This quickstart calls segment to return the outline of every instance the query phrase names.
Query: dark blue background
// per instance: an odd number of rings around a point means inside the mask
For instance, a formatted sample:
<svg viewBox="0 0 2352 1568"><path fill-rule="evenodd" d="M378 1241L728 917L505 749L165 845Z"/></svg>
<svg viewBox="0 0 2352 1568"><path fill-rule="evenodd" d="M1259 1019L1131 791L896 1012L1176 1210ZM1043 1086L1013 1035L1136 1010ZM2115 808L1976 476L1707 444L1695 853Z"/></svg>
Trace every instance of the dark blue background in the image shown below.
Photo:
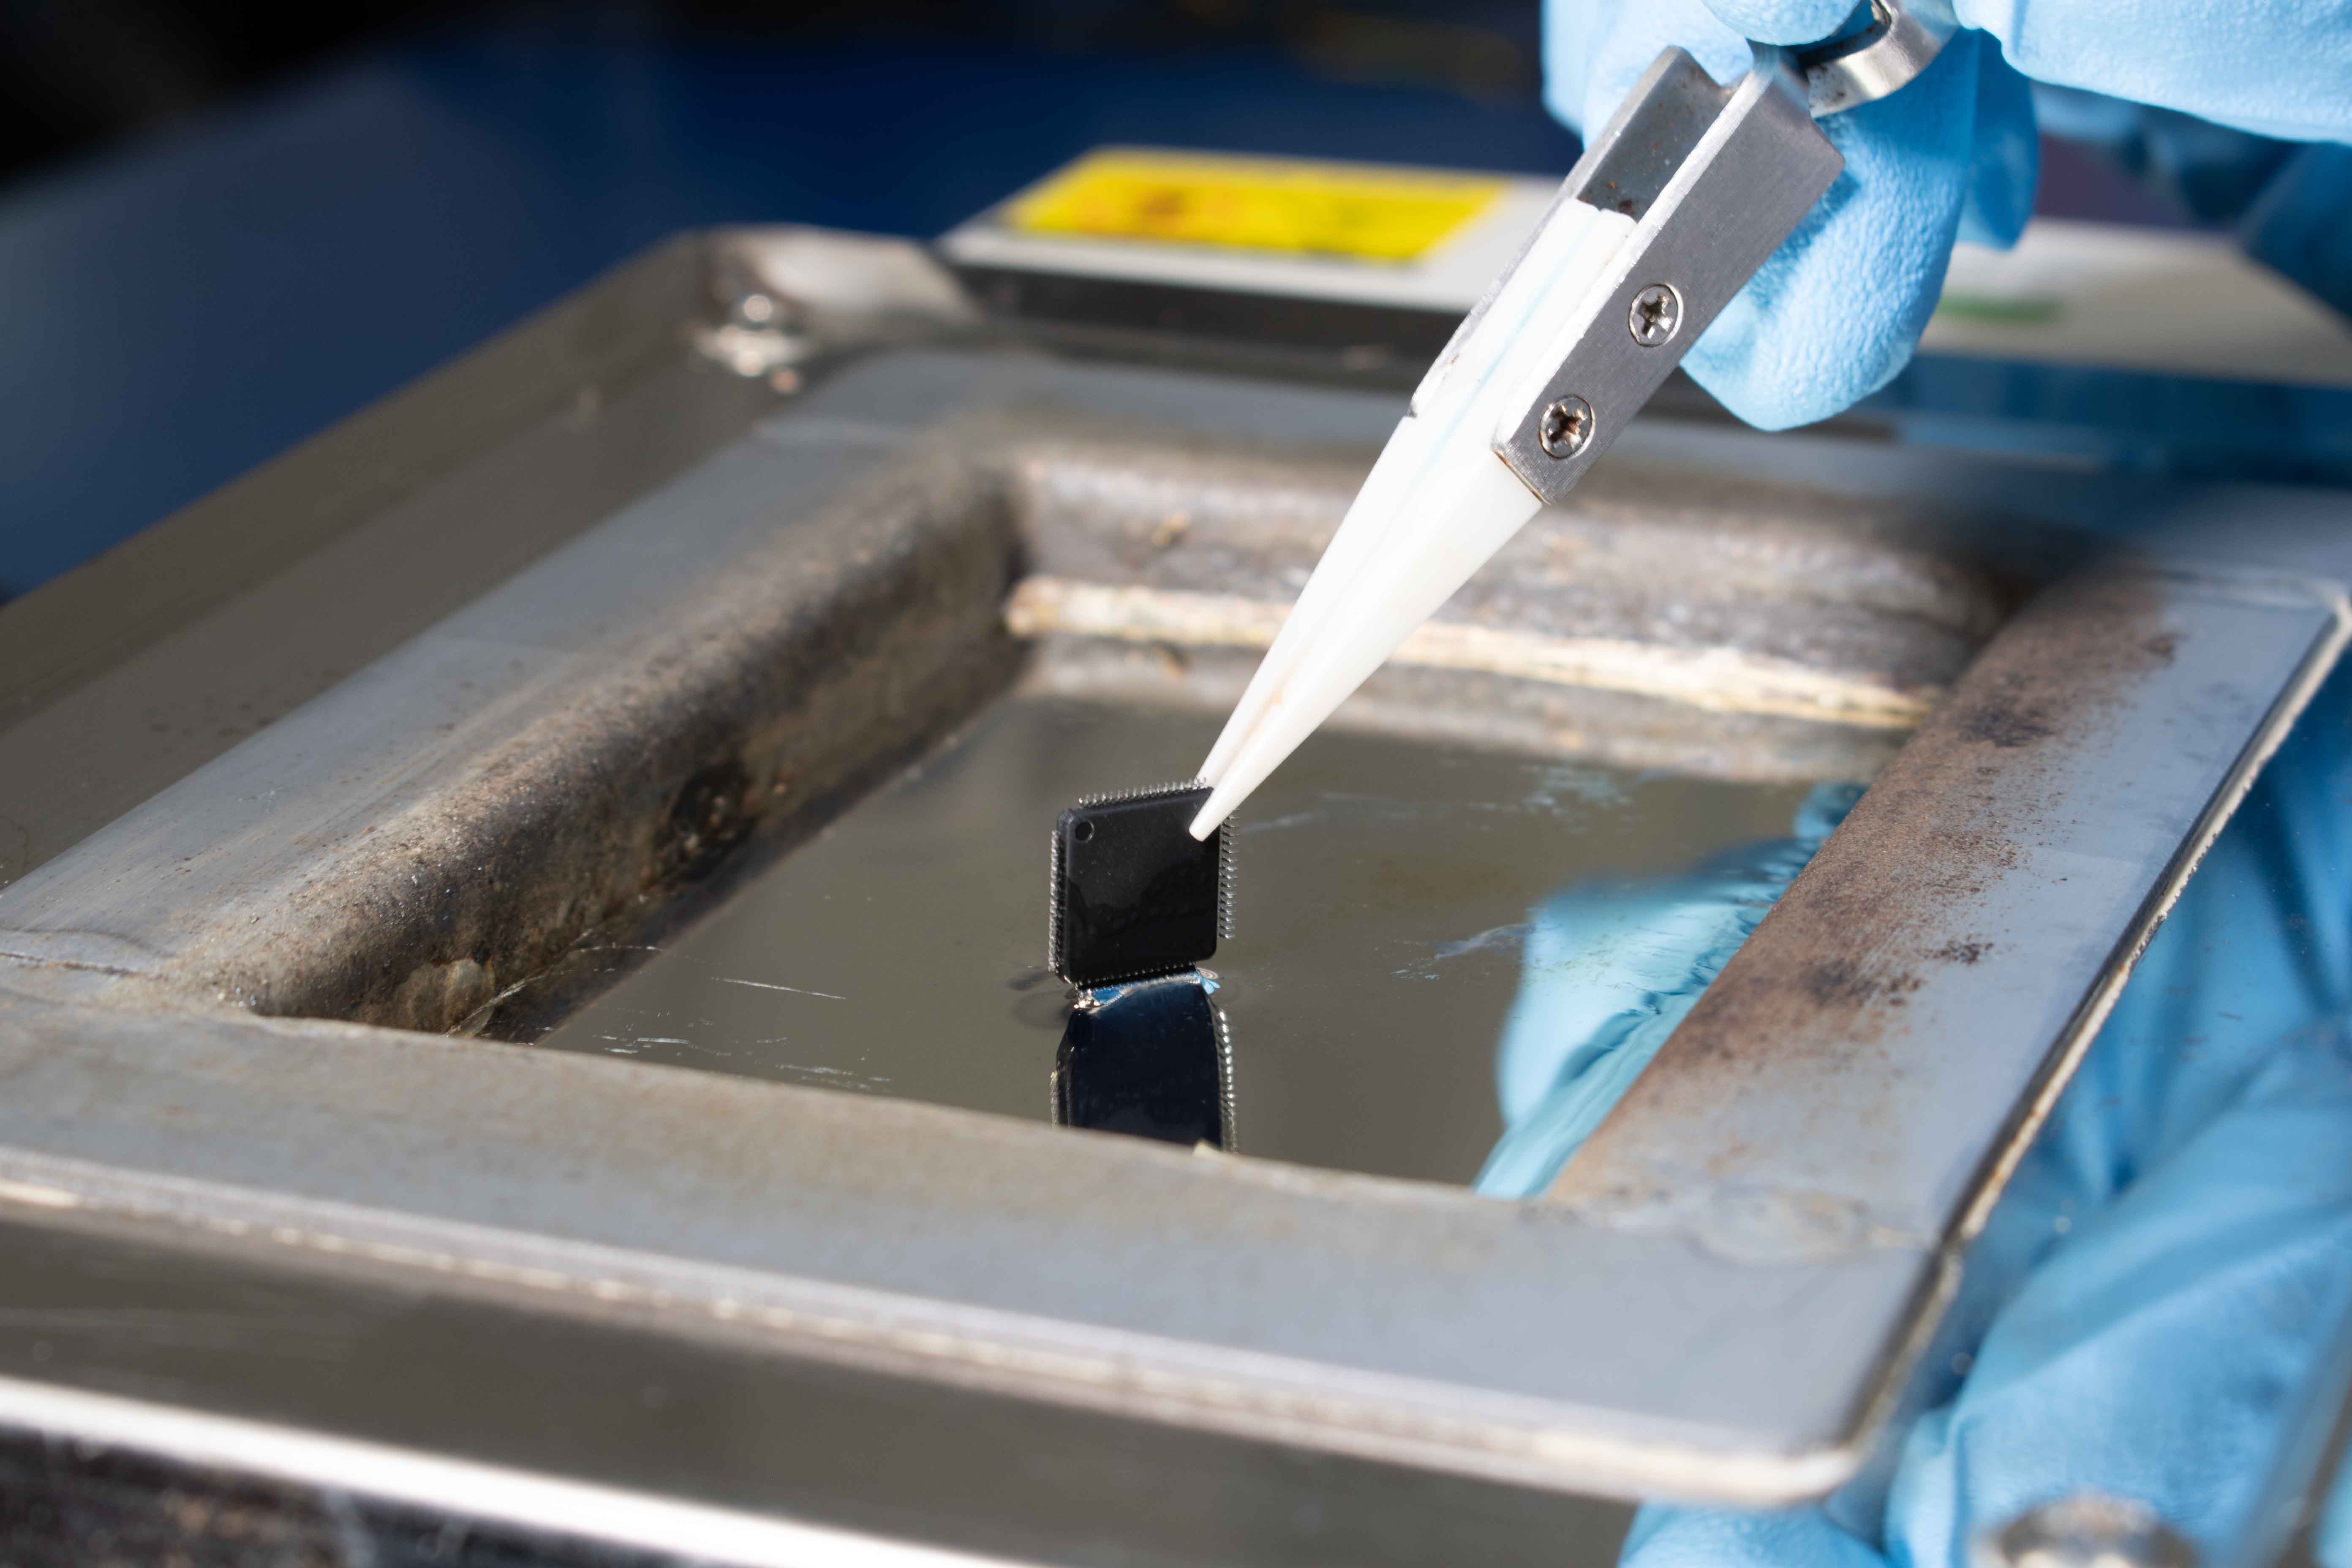
<svg viewBox="0 0 2352 1568"><path fill-rule="evenodd" d="M774 41L676 42L517 28L458 36L346 64L260 101L22 185L0 202L0 584L21 591L97 552L672 232L713 222L788 220L929 237L1093 144L1126 141L1561 173L1576 145L1533 101L1484 102L1434 87L1331 80L1274 51L1144 56L861 45L796 48Z"/></svg>

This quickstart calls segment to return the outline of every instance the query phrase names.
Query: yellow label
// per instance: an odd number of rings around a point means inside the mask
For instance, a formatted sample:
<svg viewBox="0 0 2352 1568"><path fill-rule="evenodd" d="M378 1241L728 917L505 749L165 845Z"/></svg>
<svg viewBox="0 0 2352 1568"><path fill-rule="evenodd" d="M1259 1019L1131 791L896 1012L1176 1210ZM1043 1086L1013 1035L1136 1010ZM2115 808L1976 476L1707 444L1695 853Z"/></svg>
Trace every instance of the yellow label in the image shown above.
<svg viewBox="0 0 2352 1568"><path fill-rule="evenodd" d="M1116 152L1087 155L1014 204L1011 226L1023 232L1147 240L1391 262L1413 261L1486 209L1506 189L1504 182L1445 174L1285 161Z"/></svg>

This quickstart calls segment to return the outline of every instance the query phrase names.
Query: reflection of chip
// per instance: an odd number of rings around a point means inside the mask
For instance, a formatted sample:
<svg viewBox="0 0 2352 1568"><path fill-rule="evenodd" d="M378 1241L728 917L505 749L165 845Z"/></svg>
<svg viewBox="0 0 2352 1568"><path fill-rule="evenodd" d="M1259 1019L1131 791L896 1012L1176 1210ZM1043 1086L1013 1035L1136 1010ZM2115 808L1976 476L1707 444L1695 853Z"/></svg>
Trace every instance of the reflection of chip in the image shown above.
<svg viewBox="0 0 2352 1568"><path fill-rule="evenodd" d="M1224 1020L1200 974L1183 975L1107 989L1070 1014L1051 1079L1054 1120L1060 1125L1139 1136L1188 1145L1203 1142L1229 1151L1234 1150L1231 1040Z"/></svg>
<svg viewBox="0 0 2352 1568"><path fill-rule="evenodd" d="M1209 959L1226 931L1230 908L1230 826L1223 826L1205 842L1195 841L1186 829L1212 793L1205 784L1173 784L1083 801L1061 815L1054 833L1049 962L1064 979L1081 987L1173 973Z"/></svg>

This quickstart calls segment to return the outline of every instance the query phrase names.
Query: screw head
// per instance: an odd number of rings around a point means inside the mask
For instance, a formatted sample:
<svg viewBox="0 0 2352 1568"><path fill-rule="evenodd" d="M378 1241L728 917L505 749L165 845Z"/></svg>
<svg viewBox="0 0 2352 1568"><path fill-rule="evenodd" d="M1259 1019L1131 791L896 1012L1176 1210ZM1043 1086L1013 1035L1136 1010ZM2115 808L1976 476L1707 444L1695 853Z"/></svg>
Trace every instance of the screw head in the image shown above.
<svg viewBox="0 0 2352 1568"><path fill-rule="evenodd" d="M1979 1568L2195 1568L2197 1554L2193 1547L2142 1502L2085 1490L2031 1508L1978 1542L1974 1556Z"/></svg>
<svg viewBox="0 0 2352 1568"><path fill-rule="evenodd" d="M1570 395L1547 406L1540 418L1538 433L1539 443L1546 454L1558 460L1573 457L1589 442L1595 426L1595 416L1590 404L1580 396Z"/></svg>
<svg viewBox="0 0 2352 1568"><path fill-rule="evenodd" d="M1629 330L1635 342L1644 348L1661 346L1675 337L1682 321L1683 303L1677 290L1671 284L1658 283L1644 287L1634 298L1629 309Z"/></svg>

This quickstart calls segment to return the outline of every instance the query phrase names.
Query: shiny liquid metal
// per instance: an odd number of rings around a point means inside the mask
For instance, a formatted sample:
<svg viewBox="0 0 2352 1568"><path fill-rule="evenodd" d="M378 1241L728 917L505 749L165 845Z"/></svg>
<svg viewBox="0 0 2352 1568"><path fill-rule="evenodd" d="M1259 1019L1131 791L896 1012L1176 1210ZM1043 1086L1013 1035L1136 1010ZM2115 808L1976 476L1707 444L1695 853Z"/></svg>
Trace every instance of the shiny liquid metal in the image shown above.
<svg viewBox="0 0 2352 1568"><path fill-rule="evenodd" d="M1805 786L1746 784L1655 775L1345 731L1317 733L1237 817L1235 933L1209 963L1230 1035L1233 1143L1238 1152L1320 1166L1457 1184L1471 1182L1502 1129L1495 1095L1494 1047L1517 990L1528 909L1562 887L1672 874L1727 846L1784 835ZM1045 966L1048 837L1059 811L1084 795L1182 778L1217 731L1209 717L1019 695L998 703L916 770L866 799L538 1042L553 1047L1052 1121L1057 1099L1052 1081L1073 995Z"/></svg>

